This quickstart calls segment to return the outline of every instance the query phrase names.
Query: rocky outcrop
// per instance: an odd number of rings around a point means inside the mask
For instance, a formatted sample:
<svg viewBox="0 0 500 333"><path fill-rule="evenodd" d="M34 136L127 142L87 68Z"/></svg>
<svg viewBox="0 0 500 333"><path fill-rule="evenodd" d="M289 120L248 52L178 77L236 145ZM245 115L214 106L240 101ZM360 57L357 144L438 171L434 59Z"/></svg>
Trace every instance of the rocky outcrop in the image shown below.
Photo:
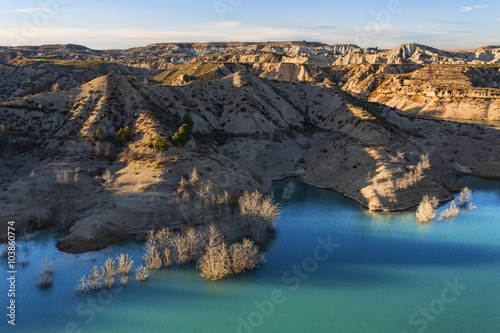
<svg viewBox="0 0 500 333"><path fill-rule="evenodd" d="M458 57L455 51L445 52L413 45L403 47L397 52L361 49L354 46L327 46L322 43L161 44L124 51L95 51L75 46L10 48L6 51L17 55L0 66L2 102L0 106L1 153L5 156L0 162L0 184L6 194L0 202L0 218L16 220L36 227L51 223L70 230L59 243L59 249L72 253L99 249L125 237L142 237L146 229L157 227L207 223L218 214L205 198L226 192L235 199L242 190L268 190L271 179L297 177L312 185L337 190L371 210L396 211L416 206L424 194L435 195L441 201L450 200L458 188L457 175L468 174L492 178L500 178L500 136L497 128L484 126L423 119L409 115L455 116L464 114L470 118L497 119L498 71L497 66L398 64L397 59L432 57ZM194 120L193 135L185 147L170 146L166 151L153 150L150 143L157 138L169 140L180 127L182 116L189 112ZM179 196L179 180L188 178L194 167L198 170L199 182L188 186L204 186L203 195ZM361 63L377 56L380 63L394 56L394 64L367 64L318 67L314 62L331 64L333 59L356 57ZM131 129L130 140L116 140L115 134L124 127ZM107 58L105 63L85 62L85 55ZM165 71L151 70L161 62L166 66ZM418 168L418 163L428 157L429 166ZM60 83L51 93L43 92L54 83ZM81 59L53 60L78 55ZM170 60L158 59L163 54L170 54ZM48 54L54 58L33 60ZM153 63L140 69L146 60ZM480 51L494 53L494 48Z"/></svg>

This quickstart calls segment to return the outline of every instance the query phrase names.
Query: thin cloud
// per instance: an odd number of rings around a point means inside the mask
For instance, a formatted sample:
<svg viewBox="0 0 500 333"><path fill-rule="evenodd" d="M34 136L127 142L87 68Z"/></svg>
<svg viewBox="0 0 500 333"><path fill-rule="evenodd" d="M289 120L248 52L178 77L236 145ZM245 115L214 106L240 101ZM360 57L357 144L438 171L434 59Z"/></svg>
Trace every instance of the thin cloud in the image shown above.
<svg viewBox="0 0 500 333"><path fill-rule="evenodd" d="M432 19L431 22L437 24L442 24L459 25L469 25L472 23L464 21L459 21L440 19Z"/></svg>
<svg viewBox="0 0 500 333"><path fill-rule="evenodd" d="M474 9L478 9L487 8L487 6L485 5L476 5L474 6L461 6L461 11L464 12L468 12L473 10Z"/></svg>
<svg viewBox="0 0 500 333"><path fill-rule="evenodd" d="M24 9L13 9L9 11L14 12L29 13L34 12L51 12L52 10L45 8L26 8Z"/></svg>
<svg viewBox="0 0 500 333"><path fill-rule="evenodd" d="M297 28L301 29L314 30L323 30L334 29L338 29L338 26L328 25L314 25L310 26L298 26Z"/></svg>

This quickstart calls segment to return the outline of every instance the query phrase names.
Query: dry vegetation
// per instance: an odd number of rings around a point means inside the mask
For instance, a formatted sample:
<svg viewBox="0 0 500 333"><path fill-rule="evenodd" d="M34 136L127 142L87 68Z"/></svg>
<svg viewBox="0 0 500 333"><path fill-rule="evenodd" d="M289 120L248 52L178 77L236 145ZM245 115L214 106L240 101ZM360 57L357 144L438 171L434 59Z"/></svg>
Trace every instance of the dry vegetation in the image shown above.
<svg viewBox="0 0 500 333"><path fill-rule="evenodd" d="M100 269L98 266L93 266L88 276L82 276L79 281L75 289L77 292L84 293L90 290L99 290L103 287L108 288L114 287L117 272L120 276L120 283L123 285L127 284L128 278L128 274L132 267L133 261L129 255L122 253L115 258L117 259L108 258Z"/></svg>
<svg viewBox="0 0 500 333"><path fill-rule="evenodd" d="M458 197L457 199L460 206L466 206L469 201L471 198L471 194L472 194L471 190L467 187L465 187L461 192Z"/></svg>
<svg viewBox="0 0 500 333"><path fill-rule="evenodd" d="M181 231L173 232L168 229L162 229L155 232L151 231L148 232L148 240L145 249L146 252L143 258L147 268L152 269L159 269L163 263L164 267L168 267L175 263L178 266L188 263L197 263L197 267L201 270L202 277L212 280L217 280L231 274L237 274L254 269L255 267L264 262L264 256L258 252L258 248L253 241L245 238L240 244L236 242L229 244L221 231L216 225L212 224L203 228L183 228Z"/></svg>
<svg viewBox="0 0 500 333"><path fill-rule="evenodd" d="M50 258L44 257L42 261L41 268L41 272L40 270L38 281L37 279L36 285L43 288L51 286L53 282L53 264L51 259Z"/></svg>
<svg viewBox="0 0 500 333"><path fill-rule="evenodd" d="M412 165L408 167L409 171L400 178L396 180L394 185L395 189L400 190L404 190L410 188L424 178L425 176L424 174L425 170L430 169L431 165L429 159L428 154L426 154L421 156L419 163L416 165Z"/></svg>
<svg viewBox="0 0 500 333"><path fill-rule="evenodd" d="M467 207L468 203L468 210L474 210L478 208L470 201L472 195L472 191L468 187L464 187L458 196L457 199L459 206L453 200L448 208L441 212L439 216L438 221L445 219L449 219L458 216L460 211L459 207ZM426 194L418 207L416 213L416 217L418 222L422 223L426 223L432 220L436 217L436 210L439 203L436 197L431 198Z"/></svg>
<svg viewBox="0 0 500 333"><path fill-rule="evenodd" d="M425 195L422 201L418 207L416 213L417 221L421 223L426 223L432 220L436 217L436 210L437 208L439 203L436 197L431 198L427 195Z"/></svg>
<svg viewBox="0 0 500 333"><path fill-rule="evenodd" d="M441 213L439 217L439 220L447 219L458 216L459 212L459 210L454 201L452 201L449 208L448 208L442 212Z"/></svg>
<svg viewBox="0 0 500 333"><path fill-rule="evenodd" d="M141 266L137 268L136 271L135 277L137 281L144 281L149 278L149 271L146 266Z"/></svg>
<svg viewBox="0 0 500 333"><path fill-rule="evenodd" d="M295 192L296 186L294 182L292 181L290 181L286 186L283 191L282 194L282 198L286 200L289 200Z"/></svg>

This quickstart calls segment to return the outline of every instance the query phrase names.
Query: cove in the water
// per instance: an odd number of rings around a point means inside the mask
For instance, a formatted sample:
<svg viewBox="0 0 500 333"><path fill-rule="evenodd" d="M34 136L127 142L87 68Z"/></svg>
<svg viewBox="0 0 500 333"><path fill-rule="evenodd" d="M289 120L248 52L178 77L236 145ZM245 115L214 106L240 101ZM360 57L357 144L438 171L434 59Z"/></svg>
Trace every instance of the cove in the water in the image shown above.
<svg viewBox="0 0 500 333"><path fill-rule="evenodd" d="M16 291L17 318L15 328L8 325L5 313L0 326L2 332L327 332L379 332L500 333L500 182L468 178L463 181L474 191L472 200L478 209L474 211L462 210L456 219L419 225L415 222L415 210L399 213L376 213L365 210L355 202L331 191L298 184L296 193L289 201L281 201L282 214L275 234L265 247L267 261L260 269L240 276L231 276L221 281L213 282L203 280L194 266L174 267L151 272L150 280L138 283L131 276L125 289L118 286L111 292L76 294L74 288L78 279L94 265L102 265L106 258L123 252L131 255L135 261L134 268L140 264L143 243L125 242L96 252L75 255L59 252L55 246L59 236L46 231L25 242L19 241L18 256L24 253L29 257L30 265L18 268ZM46 256L53 258L55 271L53 287L41 290L34 285L40 266L41 259ZM7 286L4 267L1 280L3 312L7 313ZM274 183L274 190L278 198L287 180ZM327 242L335 243L330 252L325 249Z"/></svg>

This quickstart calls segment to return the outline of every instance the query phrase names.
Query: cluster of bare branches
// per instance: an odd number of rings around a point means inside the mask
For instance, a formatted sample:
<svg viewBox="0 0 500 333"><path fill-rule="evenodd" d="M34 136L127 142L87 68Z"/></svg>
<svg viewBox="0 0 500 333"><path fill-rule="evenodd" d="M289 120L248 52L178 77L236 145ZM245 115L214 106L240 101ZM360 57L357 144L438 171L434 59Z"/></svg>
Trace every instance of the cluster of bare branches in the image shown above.
<svg viewBox="0 0 500 333"><path fill-rule="evenodd" d="M409 188L413 186L424 178L425 176L424 174L425 170L430 169L431 165L429 159L428 154L424 154L426 155L421 155L419 163L416 165L412 165L408 167L409 171L400 178L396 179L394 186L396 190L404 190Z"/></svg>
<svg viewBox="0 0 500 333"><path fill-rule="evenodd" d="M175 264L179 266L188 263L196 263L201 272L202 277L213 280L217 280L231 274L238 274L253 269L264 261L264 256L258 252L258 248L251 240L245 239L240 243L228 243L224 235L216 225L212 224L207 227L201 228L186 228L177 232L173 232L167 228L156 231L148 231L147 241L143 259L147 269L158 269L163 266L168 267Z"/></svg>
<svg viewBox="0 0 500 333"><path fill-rule="evenodd" d="M459 207L464 207L468 205L468 210L474 210L478 208L470 201L472 195L472 191L468 187L464 187L458 196L457 199L459 206L454 201L451 202L449 207L443 211L441 213L438 218L438 222L444 219L449 219L458 216L460 211ZM434 220L437 214L436 210L439 203L436 197L431 198L426 194L418 207L416 213L416 217L418 222L422 223L426 223L432 220Z"/></svg>
<svg viewBox="0 0 500 333"><path fill-rule="evenodd" d="M441 213L438 220L449 219L449 218L458 216L459 212L459 210L454 201L452 201L449 208L448 208L441 212Z"/></svg>
<svg viewBox="0 0 500 333"><path fill-rule="evenodd" d="M51 286L53 282L53 263L51 259L50 258L44 257L42 261L41 268L41 270L39 274L39 277L35 284L40 287L45 288Z"/></svg>
<svg viewBox="0 0 500 333"><path fill-rule="evenodd" d="M265 240L266 232L275 228L275 223L281 214L278 205L269 197L264 197L258 190L253 192L246 192L238 199L239 213L240 236L249 238L256 242L261 243Z"/></svg>
<svg viewBox="0 0 500 333"><path fill-rule="evenodd" d="M286 185L282 193L282 198L286 200L289 200L295 192L296 187L295 182L291 181Z"/></svg>
<svg viewBox="0 0 500 333"><path fill-rule="evenodd" d="M425 195L422 201L419 205L416 212L416 217L418 222L422 223L426 223L432 220L436 217L436 210L438 206L439 202L435 196L431 198L427 195Z"/></svg>
<svg viewBox="0 0 500 333"><path fill-rule="evenodd" d="M116 275L120 274L120 282L122 285L126 285L128 280L128 275L133 265L133 261L129 255L122 253L115 258L117 259L108 258L100 269L98 266L93 266L88 276L82 276L79 281L75 289L78 292L84 293L90 290L100 290L103 286L108 289L113 287L115 285Z"/></svg>
<svg viewBox="0 0 500 333"><path fill-rule="evenodd" d="M141 266L137 268L136 271L135 277L137 281L144 281L149 278L149 271L146 267L142 266Z"/></svg>

